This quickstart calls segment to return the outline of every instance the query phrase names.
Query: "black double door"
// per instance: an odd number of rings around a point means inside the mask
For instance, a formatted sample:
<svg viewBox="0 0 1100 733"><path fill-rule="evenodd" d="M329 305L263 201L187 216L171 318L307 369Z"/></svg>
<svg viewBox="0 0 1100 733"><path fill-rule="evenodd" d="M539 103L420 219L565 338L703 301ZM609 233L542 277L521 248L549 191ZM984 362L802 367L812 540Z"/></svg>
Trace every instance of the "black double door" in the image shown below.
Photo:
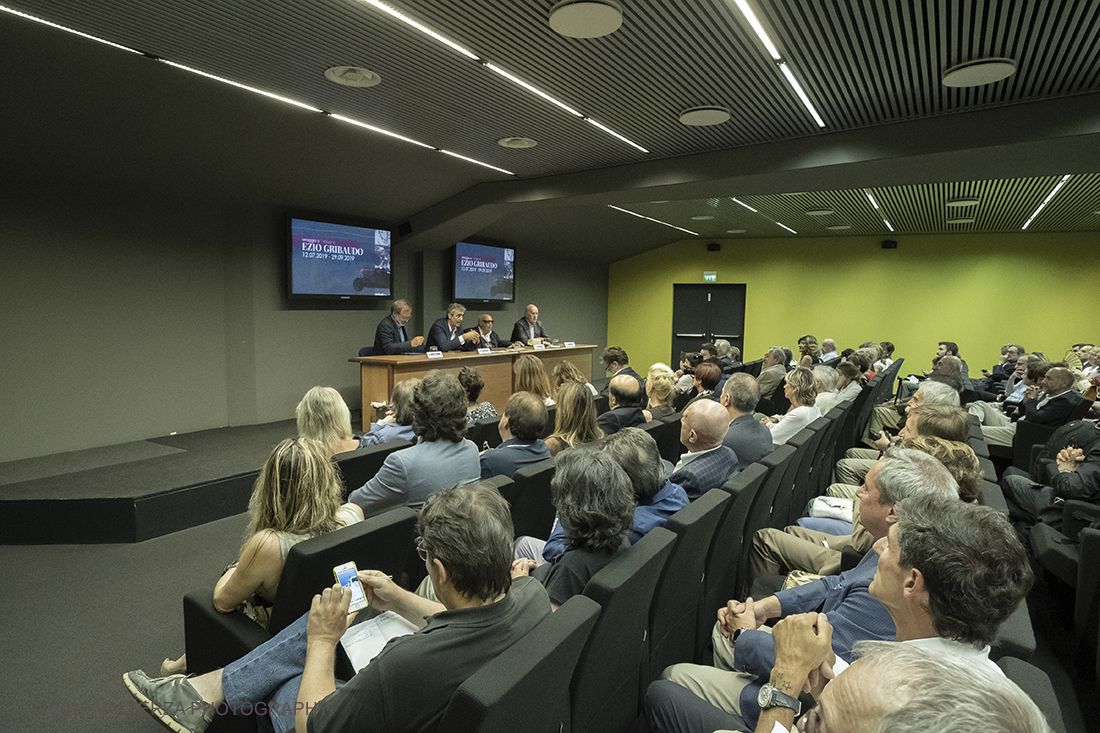
<svg viewBox="0 0 1100 733"><path fill-rule="evenodd" d="M670 364L674 370L678 367L681 353L697 351L704 342L725 339L743 352L746 284L674 284L673 327Z"/></svg>

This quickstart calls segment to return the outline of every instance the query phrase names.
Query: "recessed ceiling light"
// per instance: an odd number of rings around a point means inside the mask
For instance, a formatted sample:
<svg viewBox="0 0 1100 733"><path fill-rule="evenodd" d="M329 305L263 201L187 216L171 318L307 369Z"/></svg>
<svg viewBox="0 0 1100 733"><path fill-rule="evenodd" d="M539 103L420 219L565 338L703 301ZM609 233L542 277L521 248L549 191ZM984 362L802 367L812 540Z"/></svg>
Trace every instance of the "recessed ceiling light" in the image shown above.
<svg viewBox="0 0 1100 733"><path fill-rule="evenodd" d="M827 227L827 229L836 231L850 229L852 225L832 225Z"/></svg>
<svg viewBox="0 0 1100 733"><path fill-rule="evenodd" d="M682 124L690 126L707 126L721 124L730 120L730 112L727 108L719 106L701 106L684 110L679 116L679 120Z"/></svg>
<svg viewBox="0 0 1100 733"><path fill-rule="evenodd" d="M716 217L709 215L700 215L691 217L692 220L699 221L713 220Z"/></svg>
<svg viewBox="0 0 1100 733"><path fill-rule="evenodd" d="M951 208L959 208L973 206L980 203L980 199L976 197L960 197L946 201L945 206Z"/></svg>
<svg viewBox="0 0 1100 733"><path fill-rule="evenodd" d="M648 203L655 204L660 204L667 203L670 201L668 200L654 200L656 201L651 201Z"/></svg>
<svg viewBox="0 0 1100 733"><path fill-rule="evenodd" d="M806 214L810 216L827 216L836 213L832 210L826 209L816 209L807 211Z"/></svg>
<svg viewBox="0 0 1100 733"><path fill-rule="evenodd" d="M999 81L1006 78L1014 73L1016 69L1016 62L1009 58L988 58L969 61L952 67L943 73L942 82L945 86L954 87L975 87Z"/></svg>
<svg viewBox="0 0 1100 733"><path fill-rule="evenodd" d="M780 194L780 195L789 197L806 195L808 192L802 191L804 192L785 192Z"/></svg>
<svg viewBox="0 0 1100 733"><path fill-rule="evenodd" d="M506 137L497 141L500 146L513 149L523 149L533 147L537 145L537 141L526 137Z"/></svg>
<svg viewBox="0 0 1100 733"><path fill-rule="evenodd" d="M731 230L726 230L726 233L733 234L747 233L745 232L748 230L742 229L729 229Z"/></svg>
<svg viewBox="0 0 1100 733"><path fill-rule="evenodd" d="M325 77L337 84L350 87L372 87L380 84L381 78L377 73L364 68L353 66L335 66L324 70Z"/></svg>
<svg viewBox="0 0 1100 733"><path fill-rule="evenodd" d="M956 218L951 218L946 220L946 223L951 224L971 224L975 222L975 217L958 217Z"/></svg>
<svg viewBox="0 0 1100 733"><path fill-rule="evenodd" d="M550 9L549 24L554 31L565 36L575 38L594 38L608 35L619 29L622 24L622 12L618 4L607 0L563 0Z"/></svg>

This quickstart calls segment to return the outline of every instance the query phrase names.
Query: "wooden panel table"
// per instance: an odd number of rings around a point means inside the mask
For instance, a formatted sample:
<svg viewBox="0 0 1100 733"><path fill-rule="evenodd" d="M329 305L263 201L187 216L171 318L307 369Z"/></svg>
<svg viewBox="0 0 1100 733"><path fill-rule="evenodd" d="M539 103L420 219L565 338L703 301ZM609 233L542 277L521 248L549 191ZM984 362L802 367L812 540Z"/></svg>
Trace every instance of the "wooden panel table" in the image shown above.
<svg viewBox="0 0 1100 733"><path fill-rule="evenodd" d="M549 347L543 350L525 348L521 350L499 349L484 355L473 352L445 352L442 357L430 359L425 354L358 357L348 360L360 364L362 399L363 431L369 430L373 410L371 402L386 402L396 383L411 378L421 378L431 369L439 369L455 374L464 366L476 367L485 381L485 387L479 401L489 401L501 415L508 398L513 392L513 364L518 357L525 354L534 355L542 361L549 375L560 361L571 361L591 382L593 345L580 344L573 347Z"/></svg>

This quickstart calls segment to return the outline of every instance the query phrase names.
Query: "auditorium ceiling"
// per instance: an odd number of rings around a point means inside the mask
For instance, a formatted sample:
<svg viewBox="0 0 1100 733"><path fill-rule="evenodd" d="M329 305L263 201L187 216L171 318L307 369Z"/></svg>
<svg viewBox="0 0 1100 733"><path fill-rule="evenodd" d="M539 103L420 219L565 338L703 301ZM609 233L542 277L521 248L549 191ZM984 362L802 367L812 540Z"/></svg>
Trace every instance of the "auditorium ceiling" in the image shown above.
<svg viewBox="0 0 1100 733"><path fill-rule="evenodd" d="M151 186L386 220L399 227L399 241L413 248L440 248L466 237L611 262L686 237L721 239L811 236L901 236L918 233L1037 231L1098 231L1100 222L1100 4L1092 0L747 0L775 51L768 50L734 0L642 0L621 2L622 27L598 39L565 37L550 27L551 0L394 0L388 4L420 29L363 0L95 0L0 0L0 61L6 69L2 151L11 176L70 180L72 185ZM988 58L1009 59L1016 71L1003 80L967 88L945 86L943 73L962 64ZM375 87L346 87L326 79L326 68L360 66L379 77ZM682 124L681 114L704 106L729 119L707 127ZM502 147L504 138L530 138L533 148ZM19 16L11 10L88 35L90 39Z"/></svg>

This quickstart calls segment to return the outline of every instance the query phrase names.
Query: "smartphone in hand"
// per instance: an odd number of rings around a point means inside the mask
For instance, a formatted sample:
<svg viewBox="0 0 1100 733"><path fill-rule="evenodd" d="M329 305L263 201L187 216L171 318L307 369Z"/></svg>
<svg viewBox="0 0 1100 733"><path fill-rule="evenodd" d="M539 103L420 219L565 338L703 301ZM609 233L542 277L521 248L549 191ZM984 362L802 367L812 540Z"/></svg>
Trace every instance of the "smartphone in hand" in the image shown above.
<svg viewBox="0 0 1100 733"><path fill-rule="evenodd" d="M355 612L363 609L367 607L368 603L360 581L357 576L357 568L354 562L350 562L337 566L333 569L334 575L337 581L343 586L352 589L352 597L349 612Z"/></svg>

